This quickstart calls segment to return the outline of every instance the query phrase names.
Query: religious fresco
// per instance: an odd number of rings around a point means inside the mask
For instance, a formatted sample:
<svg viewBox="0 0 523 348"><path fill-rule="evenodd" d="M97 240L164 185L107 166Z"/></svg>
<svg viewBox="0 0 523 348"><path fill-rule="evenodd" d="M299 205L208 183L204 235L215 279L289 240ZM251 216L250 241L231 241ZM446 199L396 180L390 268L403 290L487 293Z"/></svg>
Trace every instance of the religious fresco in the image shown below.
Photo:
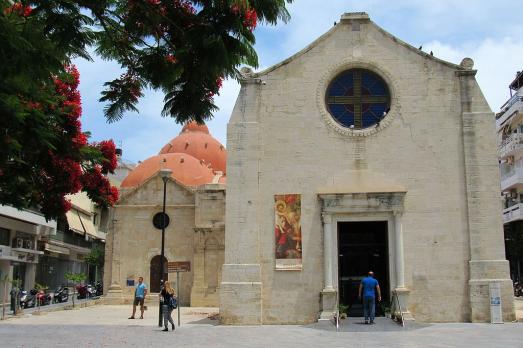
<svg viewBox="0 0 523 348"><path fill-rule="evenodd" d="M300 219L301 217L301 194L285 194L283 195L275 195L275 203L274 207L275 215L275 249L276 269L287 270L301 270L302 266L302 239Z"/></svg>

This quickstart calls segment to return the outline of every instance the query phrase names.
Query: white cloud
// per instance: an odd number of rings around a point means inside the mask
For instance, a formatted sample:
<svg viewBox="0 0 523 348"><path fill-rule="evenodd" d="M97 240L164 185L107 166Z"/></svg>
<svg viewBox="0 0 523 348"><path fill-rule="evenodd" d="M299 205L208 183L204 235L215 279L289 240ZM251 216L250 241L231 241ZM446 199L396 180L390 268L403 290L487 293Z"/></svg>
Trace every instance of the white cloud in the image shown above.
<svg viewBox="0 0 523 348"><path fill-rule="evenodd" d="M432 50L435 56L451 62L459 64L464 57L469 57L473 59L475 63L474 68L478 70L476 78L483 92L493 111L496 113L509 97L509 93L508 86L515 76L515 73L523 69L523 38L515 38L507 37L500 40L494 40L489 38L485 39L477 45L470 43L464 43L458 46L454 46L435 41L424 44L424 50L428 52Z"/></svg>

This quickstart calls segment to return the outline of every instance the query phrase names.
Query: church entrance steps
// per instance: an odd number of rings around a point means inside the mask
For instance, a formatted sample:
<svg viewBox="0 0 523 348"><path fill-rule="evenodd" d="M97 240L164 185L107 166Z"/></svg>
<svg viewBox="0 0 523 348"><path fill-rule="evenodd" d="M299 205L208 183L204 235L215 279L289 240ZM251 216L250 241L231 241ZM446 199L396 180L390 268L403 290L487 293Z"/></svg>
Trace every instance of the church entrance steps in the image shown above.
<svg viewBox="0 0 523 348"><path fill-rule="evenodd" d="M391 319L386 317L379 317L375 318L375 324L364 324L364 317L347 317L349 318L340 320L339 332L384 332L407 331L425 328L432 325L415 321L405 321L405 326L403 327ZM329 323L319 322L309 326L316 329L331 331L336 331L336 328L332 321L327 322Z"/></svg>

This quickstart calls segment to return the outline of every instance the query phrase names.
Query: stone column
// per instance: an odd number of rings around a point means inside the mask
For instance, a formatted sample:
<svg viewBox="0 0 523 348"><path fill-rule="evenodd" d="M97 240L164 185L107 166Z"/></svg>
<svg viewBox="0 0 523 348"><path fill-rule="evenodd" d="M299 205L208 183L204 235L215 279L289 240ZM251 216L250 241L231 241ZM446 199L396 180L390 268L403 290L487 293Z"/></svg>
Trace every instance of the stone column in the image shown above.
<svg viewBox="0 0 523 348"><path fill-rule="evenodd" d="M225 232L225 262L222 269L222 278L220 286L220 316L222 324L235 325L257 325L262 324L262 292L261 269L259 253L260 244L258 215L259 209L259 177L259 165L261 145L259 138L258 109L260 105L260 90L263 86L255 79L250 79L248 70L243 70L245 79L241 81L241 89L228 125L227 136L227 148L228 152L227 169L228 180L226 197Z"/></svg>
<svg viewBox="0 0 523 348"><path fill-rule="evenodd" d="M395 237L395 242L396 280L396 288L405 288L404 265L404 253L403 242L402 219L402 213L394 213Z"/></svg>
<svg viewBox="0 0 523 348"><path fill-rule="evenodd" d="M332 214L322 213L323 227L323 236L324 234L323 243L324 265L324 287L321 293L322 309L321 308L320 320L331 320L333 314L336 310L337 296L337 292L333 286L333 257L335 257L333 253L333 239L332 218Z"/></svg>
<svg viewBox="0 0 523 348"><path fill-rule="evenodd" d="M395 247L395 259L396 281L396 287L394 290L397 294L404 320L415 320L408 309L408 299L410 291L405 285L405 271L403 238L402 221L402 212L393 212L394 217Z"/></svg>
<svg viewBox="0 0 523 348"><path fill-rule="evenodd" d="M500 282L501 288L503 319L508 322L515 319L512 283L509 274L509 266L505 256L504 243L504 234L502 228L501 209L499 201L500 190L499 167L497 159L495 131L494 126L494 116L482 94L475 79L476 70L472 70L474 62L469 58L465 58L461 64L463 69L456 72L459 82L461 98L463 138L463 149L465 166L464 177L465 175L468 216L468 226L470 249L469 274L470 313L472 322L486 322L490 320L489 294L488 288L491 282Z"/></svg>
<svg viewBox="0 0 523 348"><path fill-rule="evenodd" d="M112 209L112 228L107 235L105 260L106 264L111 264L110 271L110 284L104 299L104 304L123 304L124 300L122 288L120 282L120 252L119 229L116 217L116 210L119 207L117 206Z"/></svg>
<svg viewBox="0 0 523 348"><path fill-rule="evenodd" d="M205 255L205 230L204 230L195 227L194 242L193 269L194 274L193 279L193 283L191 289L191 306L198 307L205 306L205 292L206 288L205 283L205 263L204 259Z"/></svg>

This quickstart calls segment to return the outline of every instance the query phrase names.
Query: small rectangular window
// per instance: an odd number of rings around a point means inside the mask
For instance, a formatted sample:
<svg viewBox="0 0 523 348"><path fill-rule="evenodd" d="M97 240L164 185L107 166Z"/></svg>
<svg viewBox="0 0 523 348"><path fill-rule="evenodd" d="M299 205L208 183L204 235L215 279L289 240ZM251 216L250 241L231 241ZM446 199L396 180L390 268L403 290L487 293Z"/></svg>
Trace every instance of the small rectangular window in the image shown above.
<svg viewBox="0 0 523 348"><path fill-rule="evenodd" d="M0 228L0 245L2 245L9 246L10 236L10 230L4 228Z"/></svg>

